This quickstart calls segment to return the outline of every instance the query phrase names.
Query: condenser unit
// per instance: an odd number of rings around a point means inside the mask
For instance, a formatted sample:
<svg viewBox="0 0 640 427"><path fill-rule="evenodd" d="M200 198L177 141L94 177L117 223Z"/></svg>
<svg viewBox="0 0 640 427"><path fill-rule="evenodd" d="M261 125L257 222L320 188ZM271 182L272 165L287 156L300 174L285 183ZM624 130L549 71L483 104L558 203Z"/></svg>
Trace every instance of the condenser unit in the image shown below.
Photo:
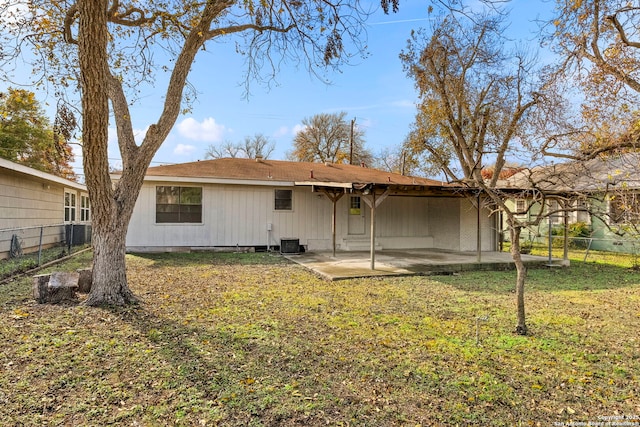
<svg viewBox="0 0 640 427"><path fill-rule="evenodd" d="M280 241L280 252L283 254L296 254L300 253L300 248L299 239L295 238L282 238Z"/></svg>

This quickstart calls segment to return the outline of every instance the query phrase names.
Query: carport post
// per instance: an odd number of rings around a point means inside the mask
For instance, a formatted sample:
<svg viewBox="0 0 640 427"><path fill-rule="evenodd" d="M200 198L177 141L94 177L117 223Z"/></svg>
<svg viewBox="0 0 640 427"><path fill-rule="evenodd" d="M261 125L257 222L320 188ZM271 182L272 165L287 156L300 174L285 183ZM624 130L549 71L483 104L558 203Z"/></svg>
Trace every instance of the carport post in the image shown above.
<svg viewBox="0 0 640 427"><path fill-rule="evenodd" d="M337 205L337 198L333 197L335 198L331 198L333 206L332 221L332 255L335 259L336 255L336 227Z"/></svg>
<svg viewBox="0 0 640 427"><path fill-rule="evenodd" d="M332 246L333 256L335 259L336 253L336 225L337 207L337 203L343 195L345 193L339 193L334 190L330 193L325 189L321 190L325 195L325 196L331 200L333 204L332 221Z"/></svg>
<svg viewBox="0 0 640 427"><path fill-rule="evenodd" d="M372 193L371 216L371 235L370 258L370 266L371 270L375 270L375 226L376 198L375 188L374 187Z"/></svg>
<svg viewBox="0 0 640 427"><path fill-rule="evenodd" d="M478 190L477 197L477 263L481 263L482 259L482 244L481 240L482 236L481 223L481 192L482 191Z"/></svg>

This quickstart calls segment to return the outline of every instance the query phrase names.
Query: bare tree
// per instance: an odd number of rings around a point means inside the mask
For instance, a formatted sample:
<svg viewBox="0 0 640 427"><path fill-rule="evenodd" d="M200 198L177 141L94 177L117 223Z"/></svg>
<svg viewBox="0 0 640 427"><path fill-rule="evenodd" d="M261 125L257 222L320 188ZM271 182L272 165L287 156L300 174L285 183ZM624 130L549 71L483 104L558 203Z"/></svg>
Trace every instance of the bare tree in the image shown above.
<svg viewBox="0 0 640 427"><path fill-rule="evenodd" d="M275 144L262 134L258 133L252 137L248 136L244 138L244 143L241 148L242 153L246 158L253 159L259 158L268 159L275 149Z"/></svg>
<svg viewBox="0 0 640 427"><path fill-rule="evenodd" d="M247 136L242 143L234 143L227 141L220 145L210 145L205 153L205 158L217 159L222 158L234 158L239 157L253 159L259 158L268 159L275 149L275 144L262 134L258 133L252 137Z"/></svg>
<svg viewBox="0 0 640 427"><path fill-rule="evenodd" d="M589 159L611 150L640 148L638 131L629 133L629 129L637 128L638 118L637 108L632 107L640 101L640 39L637 32L640 27L640 7L624 0L585 0L578 2L557 1L557 14L548 25L547 42L563 60L558 69L558 75L572 82L584 94L580 112L585 123L581 132L566 132L572 137L567 143L574 151L563 156L575 159ZM547 151L557 154L556 150L560 143L560 139L549 139Z"/></svg>
<svg viewBox="0 0 640 427"><path fill-rule="evenodd" d="M297 133L294 139L294 150L289 154L289 158L296 161L315 162L347 163L372 165L373 156L364 146L364 131L355 126L353 121L346 121L346 112L338 113L322 113L303 119L302 124L304 129Z"/></svg>
<svg viewBox="0 0 640 427"><path fill-rule="evenodd" d="M33 45L37 61L32 65L35 73L64 92L78 84L82 101L82 133L85 176L93 209L93 239L94 253L93 286L87 301L88 305L109 304L119 305L136 301L127 284L125 265L125 239L131 215L147 169L153 157L173 127L178 116L195 94L186 79L197 55L209 42L223 38L235 38L239 53L246 55L246 79L261 78L272 79L285 59L305 64L310 72L320 75L321 70L338 66L355 53L362 52L365 46L364 23L371 10L369 5L361 5L359 1L302 1L285 0L236 2L228 0L207 1L185 0L159 3L122 0L96 0L54 1L34 0L27 3L30 11L18 15L8 30L17 41L12 45L3 42L3 59L19 56L27 41ZM130 107L142 89L155 82L158 71L166 71L169 77L161 113L156 122L150 125L141 144L135 142ZM115 184L110 181L107 145L110 111L115 122L123 169L119 180ZM384 10L397 8L397 0L381 0ZM163 56L153 54L164 49Z"/></svg>
<svg viewBox="0 0 640 427"><path fill-rule="evenodd" d="M411 149L407 149L403 146L398 146L394 147L385 147L375 156L373 166L378 169L409 176L417 176L422 174L423 172L420 167L420 155Z"/></svg>
<svg viewBox="0 0 640 427"><path fill-rule="evenodd" d="M522 219L511 205L506 202L508 198L523 197L545 203L545 194L537 190L535 185L527 185L522 194L507 193L502 190L500 177L509 160L525 156L532 160L539 153L534 138L530 137L536 113L543 111L539 106L548 99L536 78L536 61L524 53L507 51L501 36L503 15L475 15L472 21L451 14L434 19L432 31L421 30L413 33L407 48L400 56L407 73L414 81L421 97L416 119L407 144L414 152L426 154L429 161L446 175L448 180L467 186L475 194L484 195L486 202L505 213L511 240L511 254L517 270L516 286L517 306L517 334L527 334L524 293L526 269L522 260L519 241L522 229L533 224ZM483 168L491 164L493 173L483 175ZM539 222L543 216L538 216L534 221Z"/></svg>
<svg viewBox="0 0 640 427"><path fill-rule="evenodd" d="M231 158L235 158L239 157L241 147L239 145L227 140L220 145L210 144L205 153L205 158L210 159Z"/></svg>

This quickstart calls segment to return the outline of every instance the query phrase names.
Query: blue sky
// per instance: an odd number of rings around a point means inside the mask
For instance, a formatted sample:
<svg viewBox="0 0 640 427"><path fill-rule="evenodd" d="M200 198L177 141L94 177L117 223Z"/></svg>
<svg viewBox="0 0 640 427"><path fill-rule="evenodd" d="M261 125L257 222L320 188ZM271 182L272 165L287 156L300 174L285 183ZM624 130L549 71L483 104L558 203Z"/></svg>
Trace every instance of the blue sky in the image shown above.
<svg viewBox="0 0 640 427"><path fill-rule="evenodd" d="M404 73L398 55L405 46L412 29L429 26L428 1L402 0L399 13L384 15L380 9L368 21L368 45L370 56L365 59L356 58L353 64L344 66L341 71L327 75L332 82L329 86L309 74L303 66L285 65L269 89L254 82L249 99L245 98L243 58L236 54L233 41L210 43L205 51L198 54L189 79L200 94L190 113L179 117L173 130L154 158L153 164L188 162L203 159L208 146L220 144L226 141L239 142L248 137L260 132L276 144L271 159L283 159L292 148L293 138L303 119L321 113L346 112L348 119L355 118L357 126L365 132L366 145L375 155L384 148L401 145L414 118L417 93L412 82ZM550 5L543 0L512 0L509 4L512 22L508 31L513 37L531 43L533 49L538 45L533 34L536 28L534 20L542 10L548 10ZM157 87L149 89L131 109L134 128L141 139L149 123L155 122L160 111L164 87L159 80ZM110 129L110 163L116 167L121 167L114 129ZM81 174L81 156L76 155L77 173Z"/></svg>

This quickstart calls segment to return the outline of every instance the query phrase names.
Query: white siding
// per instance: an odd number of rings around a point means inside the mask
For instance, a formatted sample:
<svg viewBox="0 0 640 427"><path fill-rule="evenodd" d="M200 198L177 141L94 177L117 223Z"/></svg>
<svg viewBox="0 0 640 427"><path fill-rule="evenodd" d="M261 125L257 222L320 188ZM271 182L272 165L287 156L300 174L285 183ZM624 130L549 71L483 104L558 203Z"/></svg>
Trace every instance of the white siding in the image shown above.
<svg viewBox="0 0 640 427"><path fill-rule="evenodd" d="M155 187L165 185L188 185L168 182L146 182L142 188L131 221L127 237L127 245L130 250L159 250L175 248L195 248L280 245L280 238L297 238L311 250L330 249L332 242L331 228L333 203L321 193L314 193L307 187L277 187L293 190L293 209L289 211L275 211L274 206L274 191L276 187L240 185L202 184L203 192L202 224L155 224ZM456 250L475 250L476 228L476 215L469 202L462 198L442 198L389 196L378 208L376 214L376 240L382 249L433 248ZM349 196L345 195L338 202L336 208L336 241L339 249L356 249L356 243L368 245L370 237L370 210L364 202L365 234L358 236L348 235ZM490 240L490 227L483 231L483 236ZM492 222L484 215L483 226ZM491 243L485 243L484 251L490 249ZM271 231L267 231L267 224L271 224Z"/></svg>
<svg viewBox="0 0 640 427"><path fill-rule="evenodd" d="M308 244L307 240L331 242L331 217L332 205L325 196L313 193L307 188L289 188L293 190L293 211L275 211L274 206L274 187L203 184L203 224L155 224L155 185L171 185L171 183L145 183L136 204L127 236L127 246L134 248L154 247L191 247L279 245L281 238L299 238L302 244ZM272 224L271 232L267 232L267 224Z"/></svg>
<svg viewBox="0 0 640 427"><path fill-rule="evenodd" d="M7 258L10 249L11 239L14 234L20 239L23 251L29 252L37 248L40 242L40 226L54 226L42 228L42 242L45 247L49 245L58 243L64 239L64 230L61 225L64 221L64 194L65 190L76 194L76 199L79 206L80 194L86 194L80 185L27 168L22 166L17 166L22 170L36 172L38 176L9 168L16 165L2 159L2 164L10 167L0 167L0 259ZM75 215L79 223L79 207ZM49 176L54 180L44 179Z"/></svg>
<svg viewBox="0 0 640 427"><path fill-rule="evenodd" d="M61 224L64 219L64 186L56 183L47 183L40 180L30 179L24 175L4 170L0 177L0 229L35 226L53 224Z"/></svg>
<svg viewBox="0 0 640 427"><path fill-rule="evenodd" d="M478 218L477 209L469 199L463 198L460 203L460 251L477 251L477 228ZM496 250L494 237L495 233L495 227L494 218L490 216L491 212L486 208L481 211L480 218L481 235L482 245L481 249L484 251L492 251Z"/></svg>
<svg viewBox="0 0 640 427"><path fill-rule="evenodd" d="M459 243L460 239L460 198L430 198L428 213L430 226L432 231L434 248L459 251L460 249Z"/></svg>

